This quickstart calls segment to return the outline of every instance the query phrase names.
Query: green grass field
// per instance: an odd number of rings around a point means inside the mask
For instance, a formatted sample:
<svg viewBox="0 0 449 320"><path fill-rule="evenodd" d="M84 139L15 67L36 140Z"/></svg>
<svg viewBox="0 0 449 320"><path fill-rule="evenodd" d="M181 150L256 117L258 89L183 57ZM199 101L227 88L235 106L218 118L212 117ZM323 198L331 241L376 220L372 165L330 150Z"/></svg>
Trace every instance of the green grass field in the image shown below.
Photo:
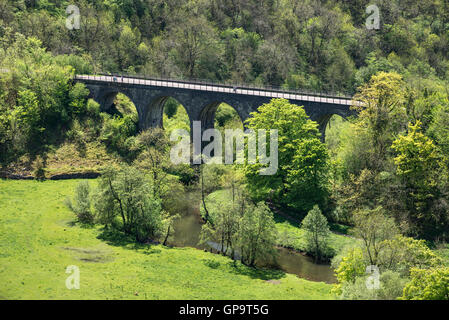
<svg viewBox="0 0 449 320"><path fill-rule="evenodd" d="M118 240L103 240L101 228L84 228L74 223L74 215L63 205L64 198L72 195L78 181L74 180L38 182L34 181L12 181L0 180L0 299L333 299L330 291L331 285L303 280L294 275L286 274L280 271L254 270L238 263L234 266L230 259L193 248L169 248L158 245L137 245ZM65 283L68 276L65 272L68 265L77 265L80 270L80 289L67 289Z"/></svg>

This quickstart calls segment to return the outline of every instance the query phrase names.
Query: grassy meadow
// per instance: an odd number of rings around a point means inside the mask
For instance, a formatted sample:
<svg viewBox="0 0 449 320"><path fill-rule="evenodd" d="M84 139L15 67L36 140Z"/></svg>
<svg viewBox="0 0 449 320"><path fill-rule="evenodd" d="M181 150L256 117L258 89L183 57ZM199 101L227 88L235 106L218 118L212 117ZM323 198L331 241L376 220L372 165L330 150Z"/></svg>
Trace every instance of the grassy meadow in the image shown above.
<svg viewBox="0 0 449 320"><path fill-rule="evenodd" d="M274 270L258 270L249 268L224 257L192 248L171 248L160 245L137 245L125 239L108 237L99 227L89 228L74 223L74 215L64 206L64 198L72 195L79 180L49 181L44 182L0 180L0 299L251 299L331 299L331 285L301 279L294 275ZM68 276L65 272L68 265L77 265L80 270L80 290L67 289L65 283Z"/></svg>

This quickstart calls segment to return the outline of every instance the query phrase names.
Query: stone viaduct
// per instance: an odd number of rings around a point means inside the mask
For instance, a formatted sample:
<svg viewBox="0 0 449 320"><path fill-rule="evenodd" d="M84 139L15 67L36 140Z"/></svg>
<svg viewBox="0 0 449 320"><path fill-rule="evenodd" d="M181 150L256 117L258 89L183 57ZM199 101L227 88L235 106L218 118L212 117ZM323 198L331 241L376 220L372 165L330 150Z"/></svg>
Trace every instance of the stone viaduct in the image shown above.
<svg viewBox="0 0 449 320"><path fill-rule="evenodd" d="M243 122L248 118L251 112L256 111L258 107L274 98L284 98L297 105L303 106L309 117L318 123L324 141L325 129L330 118L335 114L346 118L356 113L350 109L351 103L351 98L322 96L292 92L258 88L234 87L228 85L210 84L176 80L147 79L130 77L100 75L96 76L84 75L76 75L74 81L83 82L90 91L90 97L99 103L103 111L107 111L113 104L117 93L122 93L129 97L136 107L139 120L139 129L143 130L152 127L163 127L163 108L166 101L170 96L175 99L185 108L190 119L191 127L193 121L201 121L201 126L203 130L214 127L214 119L216 110L221 103L226 103L234 108Z"/></svg>

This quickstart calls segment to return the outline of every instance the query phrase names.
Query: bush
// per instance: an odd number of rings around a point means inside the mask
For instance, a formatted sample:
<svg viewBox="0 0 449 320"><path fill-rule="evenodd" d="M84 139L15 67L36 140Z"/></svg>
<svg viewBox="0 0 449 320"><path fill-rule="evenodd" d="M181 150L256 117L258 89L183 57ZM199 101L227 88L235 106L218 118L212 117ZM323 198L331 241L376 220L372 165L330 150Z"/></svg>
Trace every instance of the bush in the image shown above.
<svg viewBox="0 0 449 320"><path fill-rule="evenodd" d="M32 165L33 173L34 178L39 181L42 181L46 179L46 172L45 165L45 161L41 156L37 156Z"/></svg>
<svg viewBox="0 0 449 320"><path fill-rule="evenodd" d="M98 117L100 113L100 105L95 101L91 99L89 99L87 103L86 110L88 114L88 115Z"/></svg>
<svg viewBox="0 0 449 320"><path fill-rule="evenodd" d="M164 106L164 113L166 114L168 118L172 118L177 112L179 103L175 99L171 98L169 98L166 102Z"/></svg>
<svg viewBox="0 0 449 320"><path fill-rule="evenodd" d="M439 267L441 268L421 269L417 269L413 268L411 271L411 281L405 286L402 299L407 300L449 300L449 267Z"/></svg>
<svg viewBox="0 0 449 320"><path fill-rule="evenodd" d="M369 275L357 278L355 282L347 282L342 287L342 293L340 296L341 299L350 300L394 300L400 298L404 287L408 279L402 278L400 274L392 271L386 271L379 276L379 289L374 288L370 289L367 285L368 276Z"/></svg>
<svg viewBox="0 0 449 320"><path fill-rule="evenodd" d="M79 222L87 224L91 224L94 223L94 215L91 209L90 188L88 180L84 180L79 183L76 189L74 198L73 202L68 198L66 201L67 206L75 213L77 217Z"/></svg>
<svg viewBox="0 0 449 320"><path fill-rule="evenodd" d="M103 126L101 134L101 139L111 150L116 152L120 155L126 158L129 156L130 148L131 144L129 138L133 136L137 133L137 125L134 121L132 116L128 115L121 117L116 115L113 117L109 116L108 114L102 113L103 119Z"/></svg>
<svg viewBox="0 0 449 320"><path fill-rule="evenodd" d="M334 267L338 283L334 285L333 292L338 295L342 295L343 286L349 283L354 283L357 279L365 274L366 266L368 265L365 261L363 254L363 251L359 248L352 248L344 252L339 255L335 257L332 262L332 266Z"/></svg>
<svg viewBox="0 0 449 320"><path fill-rule="evenodd" d="M257 261L267 261L275 257L276 253L274 247L276 243L277 233L272 211L262 202L260 202L255 205L250 205L242 217L238 234L238 239L242 263L253 267Z"/></svg>
<svg viewBox="0 0 449 320"><path fill-rule="evenodd" d="M179 177L180 183L181 181L184 185L188 185L198 181L198 177L195 171L190 165L186 164L179 164L181 165L177 165L172 168L171 169L171 173Z"/></svg>

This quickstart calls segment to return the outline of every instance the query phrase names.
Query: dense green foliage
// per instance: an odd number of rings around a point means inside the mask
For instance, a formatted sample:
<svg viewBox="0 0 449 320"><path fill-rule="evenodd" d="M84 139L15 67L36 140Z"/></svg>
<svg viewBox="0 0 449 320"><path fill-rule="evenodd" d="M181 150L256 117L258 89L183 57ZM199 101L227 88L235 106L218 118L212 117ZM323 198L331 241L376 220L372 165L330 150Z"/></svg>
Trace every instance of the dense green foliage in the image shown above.
<svg viewBox="0 0 449 320"><path fill-rule="evenodd" d="M449 268L443 267L444 268L422 269L411 269L411 281L404 289L403 299L408 300L449 300Z"/></svg>
<svg viewBox="0 0 449 320"><path fill-rule="evenodd" d="M300 212L307 212L316 204L324 205L328 192L326 183L327 163L328 155L325 145L320 140L316 122L311 121L302 107L294 105L283 99L274 99L269 103L260 106L257 111L252 113L250 118L246 121L248 128L256 131L260 129L267 130L267 128L278 131L278 168L275 174L264 176L260 174L260 168L264 166L260 163L252 164L248 163L245 167L245 171L248 182L248 186L254 197L260 199L269 199L278 205L291 208ZM271 149L267 141L267 150Z"/></svg>
<svg viewBox="0 0 449 320"><path fill-rule="evenodd" d="M447 104L447 92L435 84L431 84L432 90L421 91L412 84L405 82L399 74L381 72L371 78L369 83L359 88L359 92L354 99L363 103L355 107L359 112L358 118L349 123L341 132L339 142L332 152L333 156L332 170L334 174L332 198L335 205L334 218L342 222L353 223L351 216L354 212L362 210L382 210L397 223L402 233L431 240L448 238L449 223L447 155L444 150L444 142L434 139L436 131L440 137L447 129L448 125L441 122L441 105ZM438 130L435 123L439 124Z"/></svg>
<svg viewBox="0 0 449 320"><path fill-rule="evenodd" d="M158 0L107 1L103 0L51 1L22 1L3 0L1 20L2 31L10 30L41 39L45 47L55 54L75 54L81 56L93 66L94 71L123 71L164 75L239 81L249 83L280 85L318 90L352 91L378 71L396 70L412 78L426 77L443 79L447 77L448 65L448 5L446 1L422 1L414 3L395 0L378 2L381 15L379 31L369 31L365 26L369 1L327 1L245 0L229 1L207 0L162 1ZM66 30L65 25L67 4L78 4L81 14L80 29ZM87 72L85 64L78 63L77 72Z"/></svg>
<svg viewBox="0 0 449 320"><path fill-rule="evenodd" d="M99 183L99 189L96 195L95 206L99 221L106 226L115 226L117 218L121 220L120 229L126 233L135 236L135 239L140 242L156 239L161 235L162 225L162 214L161 199L152 191L153 187L145 176L137 170L131 167L123 167L120 171L110 170L103 173Z"/></svg>
<svg viewBox="0 0 449 320"><path fill-rule="evenodd" d="M334 226L344 224L361 241L330 234L330 245L338 254L334 260L338 281L334 291L343 299L390 299L399 297L402 290L404 299L447 299L447 271L430 247L449 240L449 29L449 3L443 0L403 1L376 1L380 11L380 30L368 30L365 25L369 0L346 1L338 0L232 0L98 0L52 1L0 0L0 172L27 173L42 181L55 172L64 174L68 171L104 173L94 193L85 182L79 185L72 201L67 202L82 223L100 222L108 228L119 229L139 242L157 238L167 241L174 220L183 209L183 202L174 198L200 179L203 209L208 222L204 228L204 241L219 241L224 254L240 252L245 263L251 265L258 259L271 256L274 243L320 255L317 234L328 235L326 218ZM72 81L74 74L95 74L101 72L122 72L181 78L200 78L212 80L352 94L358 116L347 121L331 119L326 143L321 142L316 122L310 121L303 108L277 98L259 108L245 124L251 129L279 129L279 168L274 176L259 175L260 164L243 164L243 172L218 166L189 167L172 165L168 157L170 146L167 136L175 128L190 130L189 115L174 98L167 99L164 110L164 128L139 132L135 107L126 96L118 93L110 110L100 110L99 103L88 99L88 89ZM215 115L215 126L222 131L227 128L243 128L239 116L231 106L221 104ZM374 292L366 289L366 266L379 266L382 287ZM206 206L206 195L222 188L231 190L232 202ZM65 27L68 3L80 7L80 28L71 30ZM294 223L276 223L267 205L293 217ZM300 228L299 219L312 209ZM241 202L241 195L246 192L252 197ZM124 161L130 166L117 171ZM318 205L324 215L312 208ZM351 248L340 249L347 242ZM281 231L276 238L275 228Z"/></svg>
<svg viewBox="0 0 449 320"><path fill-rule="evenodd" d="M426 246L424 240L417 240L399 235L389 240L384 240L377 243L377 248L371 248L376 254L376 260L374 265L371 260L373 256L369 247L366 243L361 247L355 247L344 250L337 256L333 259L333 263L338 281L333 290L340 298L347 299L384 299L386 294L384 291L387 287L391 292L387 299L396 299L402 297L402 289L407 286L414 286L416 282L415 277L413 273L415 269L429 270L442 267L442 259ZM379 269L380 288L376 289L370 289L365 286L366 280L370 276L366 271L368 267L375 265ZM381 279L385 276L389 277L385 282Z"/></svg>
<svg viewBox="0 0 449 320"><path fill-rule="evenodd" d="M70 80L74 72L73 68L64 61L59 61L41 47L41 41L35 38L26 38L19 34L14 35L8 34L1 38L0 49L0 65L5 69L1 71L0 82L0 161L2 165L6 164L26 153L34 156L45 151L47 146L58 142L57 132L71 123L71 119L77 115L86 112L86 97L88 93L82 85L73 85Z"/></svg>

